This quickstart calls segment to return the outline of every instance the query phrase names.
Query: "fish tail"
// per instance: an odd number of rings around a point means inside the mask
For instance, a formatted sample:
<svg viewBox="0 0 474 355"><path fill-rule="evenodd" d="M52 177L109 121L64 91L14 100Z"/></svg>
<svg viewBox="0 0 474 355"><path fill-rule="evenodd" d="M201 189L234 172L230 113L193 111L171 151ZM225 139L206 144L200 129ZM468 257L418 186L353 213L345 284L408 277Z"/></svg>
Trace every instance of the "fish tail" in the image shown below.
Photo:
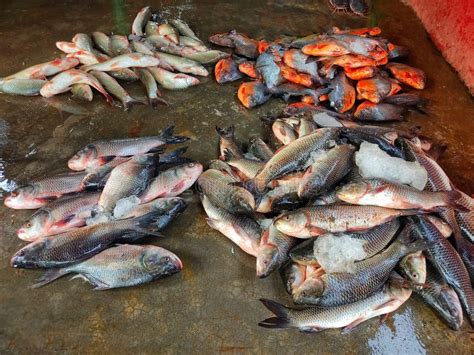
<svg viewBox="0 0 474 355"><path fill-rule="evenodd" d="M37 283L34 284L29 287L31 288L39 288L44 286L69 273L71 272L66 268L58 268L56 269L50 269L45 272L38 280L37 278Z"/></svg>
<svg viewBox="0 0 474 355"><path fill-rule="evenodd" d="M165 106L169 106L168 102L164 99L160 97L155 97L157 98L149 98L150 106L151 104L152 108L155 108L160 105Z"/></svg>
<svg viewBox="0 0 474 355"><path fill-rule="evenodd" d="M123 107L124 111L129 111L133 105L139 104L144 105L148 104L147 103L147 102L141 99L137 99L130 96L126 98L126 99L123 103Z"/></svg>
<svg viewBox="0 0 474 355"><path fill-rule="evenodd" d="M216 131L219 136L225 138L229 138L234 136L235 129L234 125L230 125L229 127L225 128L221 128L217 126L216 127Z"/></svg>
<svg viewBox="0 0 474 355"><path fill-rule="evenodd" d="M290 317L290 309L283 305L271 300L262 298L260 300L266 308L272 312L277 317L268 318L258 323L259 326L266 328L288 328L292 327L291 321L289 315Z"/></svg>
<svg viewBox="0 0 474 355"><path fill-rule="evenodd" d="M169 163L177 161L187 150L188 147L181 147L169 153L160 155L160 163Z"/></svg>
<svg viewBox="0 0 474 355"><path fill-rule="evenodd" d="M151 235L159 237L164 237L164 235L158 232L157 227L157 223L158 225L160 219L160 215L156 213L156 210L142 216L135 218L135 225L133 229L137 232L147 235Z"/></svg>
<svg viewBox="0 0 474 355"><path fill-rule="evenodd" d="M169 144L177 144L182 143L189 140L189 137L181 136L174 136L174 130L175 126L173 125L168 127L162 132L161 137Z"/></svg>
<svg viewBox="0 0 474 355"><path fill-rule="evenodd" d="M447 191L445 194L445 201L448 206L459 211L464 212L468 212L471 211L459 202L458 201L462 196L460 192L456 190L451 190L453 191Z"/></svg>

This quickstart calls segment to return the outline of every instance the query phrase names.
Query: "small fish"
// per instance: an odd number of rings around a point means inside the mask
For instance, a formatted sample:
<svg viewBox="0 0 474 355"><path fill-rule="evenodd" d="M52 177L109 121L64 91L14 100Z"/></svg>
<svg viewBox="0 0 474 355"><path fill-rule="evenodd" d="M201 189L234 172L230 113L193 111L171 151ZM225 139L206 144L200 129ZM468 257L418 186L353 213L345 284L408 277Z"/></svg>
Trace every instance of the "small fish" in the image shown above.
<svg viewBox="0 0 474 355"><path fill-rule="evenodd" d="M281 74L283 78L292 83L304 86L309 88L313 86L313 82L311 76L307 74L297 72L296 70L286 65L280 65L281 70Z"/></svg>
<svg viewBox="0 0 474 355"><path fill-rule="evenodd" d="M72 38L72 42L76 44L76 46L82 50L83 50L91 52L93 51L93 44L92 40L90 36L84 33L78 33Z"/></svg>
<svg viewBox="0 0 474 355"><path fill-rule="evenodd" d="M288 212L278 217L274 223L277 228L282 232L288 235L303 239L324 234L328 232L333 233L358 231L365 230L390 221L398 217L413 215L420 212L416 210L398 210L374 206L359 206L335 204L336 205L306 207L294 211Z"/></svg>
<svg viewBox="0 0 474 355"><path fill-rule="evenodd" d="M306 87L292 83L284 83L268 90L273 94L281 96L285 101L289 101L291 97L300 97L308 95L311 96L314 102L318 102L321 95L328 93L330 89L321 87L316 89Z"/></svg>
<svg viewBox="0 0 474 355"><path fill-rule="evenodd" d="M204 52L210 50L200 41L198 41L190 37L181 35L180 37L179 35L179 45L184 46L191 47L200 52Z"/></svg>
<svg viewBox="0 0 474 355"><path fill-rule="evenodd" d="M238 176L240 176L240 180L247 180L255 177L259 170L263 167L264 163L260 161L244 158L240 159L233 157L230 152L226 151L226 157L225 161L232 167L237 171Z"/></svg>
<svg viewBox="0 0 474 355"><path fill-rule="evenodd" d="M38 79L10 79L8 80L0 80L0 93L3 93L12 95L35 96L40 94L42 89L49 81Z"/></svg>
<svg viewBox="0 0 474 355"><path fill-rule="evenodd" d="M249 141L249 145L248 152L258 159L265 162L269 160L273 156L273 152L269 147L262 139L257 136L252 136Z"/></svg>
<svg viewBox="0 0 474 355"><path fill-rule="evenodd" d="M159 96L161 95L154 77L147 69L138 69L138 73L140 80L146 88L147 94L149 101L149 103L152 108L156 108L159 105L163 105L167 106L168 104L164 99Z"/></svg>
<svg viewBox="0 0 474 355"><path fill-rule="evenodd" d="M369 57L375 60L382 60L387 57L387 49L385 43L379 39L350 34L334 34L329 37L329 39L333 39L337 41L347 48L350 53L357 55Z"/></svg>
<svg viewBox="0 0 474 355"><path fill-rule="evenodd" d="M405 64L393 62L387 64L387 68L395 78L401 82L414 88L420 90L424 89L426 84L426 77L425 73L421 70L416 68L411 67Z"/></svg>
<svg viewBox="0 0 474 355"><path fill-rule="evenodd" d="M281 144L286 145L290 144L298 138L297 134L293 127L289 124L283 120L279 119L276 119L272 125L272 131L275 137Z"/></svg>
<svg viewBox="0 0 474 355"><path fill-rule="evenodd" d="M209 74L206 68L199 63L190 59L177 56L170 54L158 52L155 52L155 56L160 60L159 66L166 70L175 71L180 71L178 72L189 74L201 76L208 76Z"/></svg>
<svg viewBox="0 0 474 355"><path fill-rule="evenodd" d="M418 189L404 185L399 185L378 179L374 179L346 184L337 193L338 198L343 201L351 204L362 205L370 205L398 209L417 209L427 211L437 211L440 207L463 208L456 201L462 196L458 191L440 192L419 191Z"/></svg>
<svg viewBox="0 0 474 355"><path fill-rule="evenodd" d="M252 81L250 82L244 82L239 86L237 94L240 101L246 108L250 109L262 104L268 101L271 97L271 93L265 85L260 81Z"/></svg>
<svg viewBox="0 0 474 355"><path fill-rule="evenodd" d="M156 168L157 160L153 154L146 155L137 155L113 169L105 185L98 202L99 212L112 212L120 199L132 196L138 196L145 190L152 179Z"/></svg>
<svg viewBox="0 0 474 355"><path fill-rule="evenodd" d="M301 73L305 73L309 75L314 83L322 83L321 79L318 72L318 66L317 61L308 61L309 57L301 51L297 49L290 49L284 52L283 59L284 63L288 66L296 70Z"/></svg>
<svg viewBox="0 0 474 355"><path fill-rule="evenodd" d="M187 206L186 202L182 198L178 197L166 197L164 198L158 198L151 201L147 203L140 204L136 206L132 209L123 214L118 217L120 219L133 218L142 216L147 214L151 212L154 212L162 218L164 215L168 215L168 218L166 218L166 225L168 225L170 221L170 217L174 217L178 214L185 210ZM160 228L160 229L164 229L166 227L162 222ZM159 225L156 222L155 225Z"/></svg>
<svg viewBox="0 0 474 355"><path fill-rule="evenodd" d="M359 28L353 29L341 30L337 27L334 26L331 31L335 34L350 34L362 36L364 35L377 36L381 34L382 30L378 27L369 27Z"/></svg>
<svg viewBox="0 0 474 355"><path fill-rule="evenodd" d="M238 65L239 71L248 76L251 78L256 79L257 77L257 75L255 67L255 62L245 61L241 63Z"/></svg>
<svg viewBox="0 0 474 355"><path fill-rule="evenodd" d="M408 93L399 94L388 96L382 102L396 105L400 105L409 108L413 108L422 113L426 113L425 107L427 103L427 100L417 95Z"/></svg>
<svg viewBox="0 0 474 355"><path fill-rule="evenodd" d="M111 53L112 52L114 57L115 56L126 55L132 53L129 40L128 40L127 36L117 35L112 35L110 38Z"/></svg>
<svg viewBox="0 0 474 355"><path fill-rule="evenodd" d="M157 136L104 140L96 141L87 145L76 153L68 162L68 167L72 170L79 171L103 165L117 157L128 157L152 152L156 152L164 149L167 144L178 144L186 141L190 138L182 136L177 136L173 135L174 125L164 129L161 135Z"/></svg>
<svg viewBox="0 0 474 355"><path fill-rule="evenodd" d="M91 102L93 98L93 94L92 90L90 86L86 84L75 84L71 86L71 93L72 93L74 97L78 98L79 100Z"/></svg>
<svg viewBox="0 0 474 355"><path fill-rule="evenodd" d="M199 52L195 49L191 47L180 46L180 45L174 42L168 38L162 35L155 34L147 37L145 43L151 45L152 47L160 52L163 52L177 56L187 57L193 54L198 54L202 55L206 52Z"/></svg>
<svg viewBox="0 0 474 355"><path fill-rule="evenodd" d="M63 41L60 41L56 42L56 47L60 50L65 53L73 53L81 50L76 44L72 42Z"/></svg>
<svg viewBox="0 0 474 355"><path fill-rule="evenodd" d="M282 75L280 66L276 63L280 63L282 60L280 53L280 47L273 45L267 48L264 53L257 57L255 68L258 75L262 80L268 88L273 88L283 83L285 79Z"/></svg>
<svg viewBox="0 0 474 355"><path fill-rule="evenodd" d="M107 91L115 97L121 101L124 111L129 111L133 104L144 104L144 102L135 98L131 97L128 93L113 77L108 74L104 72L94 70L89 73L94 76Z"/></svg>
<svg viewBox="0 0 474 355"><path fill-rule="evenodd" d="M260 300L276 317L269 318L260 322L259 326L267 328L295 328L303 332L308 333L318 332L325 329L336 328L344 328L344 332L348 332L361 323L369 319L380 315L387 314L396 310L411 296L412 290L401 287L400 276L393 275L388 283L381 290L377 291L365 299L344 305L332 307L320 307L290 308L273 301L265 299Z"/></svg>
<svg viewBox="0 0 474 355"><path fill-rule="evenodd" d="M210 227L217 230L234 243L245 252L253 256L257 256L260 243L261 229L258 223L254 220L246 216L232 214L221 208L215 206L207 196L203 195L201 198L202 204L208 217L206 220Z"/></svg>
<svg viewBox="0 0 474 355"><path fill-rule="evenodd" d="M344 71L347 77L351 79L356 81L371 78L376 74L377 70L375 67L371 66L366 66L368 67L364 67L354 68L346 67L345 66Z"/></svg>
<svg viewBox="0 0 474 355"><path fill-rule="evenodd" d="M63 276L71 273L75 273L89 282L94 286L94 290L106 290L115 288L135 286L166 277L179 272L183 266L182 262L175 254L161 247L149 245L124 245L115 246L100 253L87 260L82 261L77 264L58 269L50 269L31 287L36 288L41 287Z"/></svg>
<svg viewBox="0 0 474 355"><path fill-rule="evenodd" d="M298 196L303 199L308 199L328 191L336 185L349 172L353 165L353 155L355 151L355 147L351 145L347 144L345 145L338 145L322 155L317 157L305 172L298 189Z"/></svg>
<svg viewBox="0 0 474 355"><path fill-rule="evenodd" d="M331 38L326 38L328 39L323 39L317 40L303 46L301 49L304 55L323 57L341 56L346 55L351 53L344 44Z"/></svg>
<svg viewBox="0 0 474 355"><path fill-rule="evenodd" d="M354 88L349 82L343 71L334 78L329 85L329 89L331 89L331 91L328 96L329 96L330 105L338 112L343 113L351 109L354 105L356 97L356 93Z"/></svg>
<svg viewBox="0 0 474 355"><path fill-rule="evenodd" d="M202 42L197 36L191 29L188 24L183 21L179 19L169 19L169 23L175 27L179 32L180 34L191 38L202 43Z"/></svg>
<svg viewBox="0 0 474 355"><path fill-rule="evenodd" d="M210 36L209 39L210 42L218 45L227 47L234 48L236 54L244 56L248 58L254 59L259 56L258 47L258 41L252 39L240 33L238 33L234 30L227 33L220 33Z"/></svg>
<svg viewBox="0 0 474 355"><path fill-rule="evenodd" d="M374 103L379 103L385 98L390 95L394 94L402 88L397 84L391 81L391 80L380 75L376 75L373 77L368 79L364 79L357 82L356 88L358 95L358 99L364 99Z"/></svg>
<svg viewBox="0 0 474 355"><path fill-rule="evenodd" d="M219 60L230 56L228 53L216 50L207 50L209 51L199 52L184 52L182 56L195 61L196 61L202 64L211 64L215 63ZM185 48L189 48L191 47L187 47Z"/></svg>
<svg viewBox="0 0 474 355"><path fill-rule="evenodd" d="M236 182L232 177L217 170L210 169L201 174L197 181L198 187L216 207L224 209L231 213L251 214L255 209L255 200L252 194L243 188L232 184Z"/></svg>
<svg viewBox="0 0 474 355"><path fill-rule="evenodd" d="M104 53L109 56L113 56L113 54L111 48L111 41L109 36L102 32L93 32L92 34L92 38L96 47L98 48Z"/></svg>
<svg viewBox="0 0 474 355"><path fill-rule="evenodd" d="M111 97L105 90L98 80L93 76L80 70L70 69L59 74L49 81L41 88L40 93L42 96L48 98L61 93L69 91L71 89L71 85L78 84L86 84L91 86L100 92L105 98L107 102L112 103L113 101Z"/></svg>
<svg viewBox="0 0 474 355"><path fill-rule="evenodd" d="M225 58L220 60L216 63L214 71L215 71L215 75L216 81L220 84L231 82L241 79L242 75L239 69L237 63L233 59L229 57L230 58Z"/></svg>
<svg viewBox="0 0 474 355"><path fill-rule="evenodd" d="M152 8L149 6L145 6L147 7L142 8L137 14L133 22L132 27L132 34L140 36L144 36L143 30L145 26L146 23L151 19L152 15Z"/></svg>
<svg viewBox="0 0 474 355"><path fill-rule="evenodd" d="M34 209L43 207L49 202L63 195L82 191L83 189L81 183L86 173L78 172L80 173L64 173L42 179L35 179L26 185L18 187L10 195L5 198L4 203L7 207L14 209Z"/></svg>
<svg viewBox="0 0 474 355"><path fill-rule="evenodd" d="M179 35L177 30L171 25L167 23L162 23L157 26L156 30L156 34L162 36L171 42L175 44L180 44Z"/></svg>
<svg viewBox="0 0 474 355"><path fill-rule="evenodd" d="M296 238L287 236L280 232L271 224L267 230L263 232L257 252L256 273L258 278L264 278L271 274L274 271L280 268L289 258L288 253L298 241Z"/></svg>
<svg viewBox="0 0 474 355"><path fill-rule="evenodd" d="M139 197L142 203L148 202L158 198L178 196L193 185L201 174L203 170L203 166L199 163L191 162L193 163L182 164L163 171L159 172L157 176L152 179L143 193Z"/></svg>
<svg viewBox="0 0 474 355"><path fill-rule="evenodd" d="M100 192L87 192L63 197L52 202L35 212L16 232L18 237L23 240L32 241L42 237L58 234L74 228L85 226L87 218L91 217L92 208L96 205L99 199Z"/></svg>
<svg viewBox="0 0 474 355"><path fill-rule="evenodd" d="M96 71L116 71L122 69L133 67L151 67L159 65L159 59L155 57L151 56L144 55L139 53L134 53L130 54L123 54L101 63L85 66L81 69L87 72L92 70Z"/></svg>
<svg viewBox="0 0 474 355"><path fill-rule="evenodd" d="M334 57L320 57L318 60L322 62L323 64L321 71L325 76L329 77L332 70L334 66L338 66L344 68L358 68L370 66L375 66L378 64L374 59L360 55L350 54Z"/></svg>
<svg viewBox="0 0 474 355"><path fill-rule="evenodd" d="M179 73L173 73L159 67L149 67L148 69L154 77L156 81L166 89L173 90L179 90L198 85L201 82L196 78L187 74Z"/></svg>
<svg viewBox="0 0 474 355"><path fill-rule="evenodd" d="M406 111L406 107L385 103L381 103L377 104L369 101L363 101L357 108L354 113L354 117L358 120L365 121L403 121Z"/></svg>
<svg viewBox="0 0 474 355"><path fill-rule="evenodd" d="M14 74L8 76L1 80L18 79L40 79L44 80L47 76L51 76L63 71L70 69L78 65L79 63L78 59L63 57L65 58L58 58L48 62L39 64L32 66Z"/></svg>
<svg viewBox="0 0 474 355"><path fill-rule="evenodd" d="M232 156L238 159L244 159L244 154L243 154L235 137L235 127L232 125L226 128L220 128L216 126L216 131L219 137L219 159L225 160L226 151L231 152Z"/></svg>

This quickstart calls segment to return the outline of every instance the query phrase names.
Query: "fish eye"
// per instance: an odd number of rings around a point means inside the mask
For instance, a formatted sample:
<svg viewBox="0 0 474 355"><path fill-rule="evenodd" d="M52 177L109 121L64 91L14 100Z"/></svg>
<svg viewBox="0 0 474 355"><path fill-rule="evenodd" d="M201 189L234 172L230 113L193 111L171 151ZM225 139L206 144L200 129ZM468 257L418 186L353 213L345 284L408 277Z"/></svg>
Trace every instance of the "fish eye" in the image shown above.
<svg viewBox="0 0 474 355"><path fill-rule="evenodd" d="M191 163L189 163L188 166L189 167L191 168L195 166L195 163L193 162Z"/></svg>
<svg viewBox="0 0 474 355"><path fill-rule="evenodd" d="M32 224L33 223L30 222L26 223L26 228L31 228Z"/></svg>
<svg viewBox="0 0 474 355"><path fill-rule="evenodd" d="M167 262L171 261L170 260L170 257L167 256L163 259Z"/></svg>

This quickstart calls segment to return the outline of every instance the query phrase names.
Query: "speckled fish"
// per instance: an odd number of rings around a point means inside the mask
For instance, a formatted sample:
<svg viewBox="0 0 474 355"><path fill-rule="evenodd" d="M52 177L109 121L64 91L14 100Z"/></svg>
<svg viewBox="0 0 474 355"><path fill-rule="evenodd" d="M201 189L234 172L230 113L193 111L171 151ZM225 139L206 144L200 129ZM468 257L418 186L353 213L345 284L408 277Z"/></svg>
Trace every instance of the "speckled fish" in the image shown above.
<svg viewBox="0 0 474 355"><path fill-rule="evenodd" d="M232 125L226 128L220 128L216 126L216 131L219 137L219 157L221 160L225 160L225 152L227 151L231 153L234 158L240 159L244 158L244 156L235 137L235 127Z"/></svg>
<svg viewBox="0 0 474 355"><path fill-rule="evenodd" d="M426 77L425 73L421 70L416 68L411 67L405 64L393 62L386 65L387 68L396 79L405 84L417 89L421 90L425 88L426 81Z"/></svg>
<svg viewBox="0 0 474 355"><path fill-rule="evenodd" d="M112 51L113 55L113 56L117 56L124 55L132 53L129 40L128 40L127 36L117 35L112 35L110 38L111 53Z"/></svg>
<svg viewBox="0 0 474 355"><path fill-rule="evenodd" d="M366 241L362 248L367 255L365 259L367 259L377 254L387 246L400 228L400 224L397 218L391 221L362 232L342 233L339 235L347 235L353 238ZM303 264L310 265L314 265L318 263L314 253L314 243L316 239L314 238L303 242L291 250L290 256L293 261Z"/></svg>
<svg viewBox="0 0 474 355"><path fill-rule="evenodd" d="M99 212L112 212L116 204L120 199L132 196L138 196L146 189L152 178L156 168L157 160L154 155L148 154L150 155L136 155L136 156L113 169L105 185L98 202Z"/></svg>
<svg viewBox="0 0 474 355"><path fill-rule="evenodd" d="M287 145L294 141L298 138L298 136L296 132L292 126L283 120L281 119L276 119L272 125L272 130L273 134L278 141L283 145Z"/></svg>
<svg viewBox="0 0 474 355"><path fill-rule="evenodd" d="M248 152L258 159L265 162L269 160L273 156L273 152L269 147L262 139L257 136L252 136L249 141L249 145Z"/></svg>
<svg viewBox="0 0 474 355"><path fill-rule="evenodd" d="M354 113L354 117L358 120L365 121L403 121L406 110L405 106L400 106L386 103L382 103L376 104L369 101L364 101L359 105Z"/></svg>
<svg viewBox="0 0 474 355"><path fill-rule="evenodd" d="M280 232L271 224L268 229L263 232L257 252L256 273L257 277L264 278L271 274L274 271L278 269L289 259L288 252L298 241L297 239L287 236Z"/></svg>
<svg viewBox="0 0 474 355"><path fill-rule="evenodd" d="M35 288L41 287L65 275L72 273L78 274L77 276L86 280L94 286L94 290L106 290L115 288L135 286L166 277L179 272L183 266L181 261L175 254L161 247L149 245L129 245L125 244L112 247L87 260L81 262L64 268L48 270L32 287Z"/></svg>
<svg viewBox="0 0 474 355"><path fill-rule="evenodd" d="M75 154L68 162L68 167L72 170L78 171L103 165L108 162L117 157L127 157L162 150L168 144L175 144L182 143L190 139L183 136L173 136L174 126L170 126L164 130L161 135L157 136L104 140L96 141L87 145Z"/></svg>
<svg viewBox="0 0 474 355"><path fill-rule="evenodd" d="M4 202L7 207L15 209L36 209L44 206L49 202L63 195L76 192L83 190L81 183L86 173L79 172L81 173L65 173L56 175L42 179L35 179L26 185L18 187L10 195L5 198Z"/></svg>
<svg viewBox="0 0 474 355"><path fill-rule="evenodd" d="M246 108L253 108L266 102L270 99L271 93L266 86L262 82L257 80L257 81L244 82L239 86L237 94L240 101Z"/></svg>
<svg viewBox="0 0 474 355"><path fill-rule="evenodd" d="M434 225L423 217L411 217L416 226L415 231L415 236L432 244L425 252L429 259L440 273L448 284L453 287L458 295L464 309L469 316L471 324L474 322L474 294L468 272L457 252L447 239L442 236Z"/></svg>
<svg viewBox="0 0 474 355"><path fill-rule="evenodd" d="M151 19L152 15L152 8L149 6L145 6L147 7L142 8L137 14L132 24L132 34L140 36L144 36L143 30L145 26L146 23Z"/></svg>
<svg viewBox="0 0 474 355"><path fill-rule="evenodd" d="M187 23L179 19L169 19L169 23L175 27L179 32L180 34L191 38L197 41L203 42L197 37L197 36L191 29Z"/></svg>
<svg viewBox="0 0 474 355"><path fill-rule="evenodd" d="M135 53L131 54L124 54L114 57L107 61L101 63L85 66L81 69L87 72L88 71L115 71L126 68L135 67L148 67L157 66L159 63L159 59L155 57L151 56L144 55L139 53Z"/></svg>
<svg viewBox="0 0 474 355"><path fill-rule="evenodd" d="M140 80L145 87L147 92L149 103L152 108L156 108L159 105L163 105L167 106L168 104L164 99L160 97L160 93L155 79L153 75L146 69L137 69Z"/></svg>
<svg viewBox="0 0 474 355"><path fill-rule="evenodd" d="M238 65L239 71L248 76L251 78L256 79L257 77L257 75L255 67L255 62L247 61L240 63L239 66Z"/></svg>
<svg viewBox="0 0 474 355"><path fill-rule="evenodd" d="M206 220L210 227L219 231L226 237L228 238L245 252L253 256L257 256L257 252L259 247L260 242L261 230L259 224L254 220L246 216L232 214L221 208L214 205L206 195L202 195L201 199L204 209L208 217Z"/></svg>
<svg viewBox="0 0 474 355"><path fill-rule="evenodd" d="M430 262L427 262L427 279L423 287L415 290L415 292L423 298L424 302L434 309L436 313L440 316L451 329L455 330L459 330L463 322L463 313L459 298L456 293L444 280L437 270L432 266Z"/></svg>
<svg viewBox="0 0 474 355"><path fill-rule="evenodd" d="M257 58L255 67L258 75L262 80L268 88L273 88L283 83L285 80L281 73L281 67L276 63L280 63L282 60L280 52L280 47L276 46L270 46Z"/></svg>
<svg viewBox="0 0 474 355"><path fill-rule="evenodd" d="M237 63L233 59L229 57L230 58L225 58L218 61L215 66L214 72L216 81L220 84L231 82L238 80L243 76L239 70Z"/></svg>
<svg viewBox="0 0 474 355"><path fill-rule="evenodd" d="M234 48L235 53L252 59L257 58L259 54L258 49L258 41L252 39L242 34L233 30L227 33L220 33L210 36L209 39L210 42L225 47Z"/></svg>
<svg viewBox="0 0 474 355"><path fill-rule="evenodd" d="M209 74L206 68L199 63L190 59L177 56L170 54L159 52L155 52L155 56L160 60L159 66L166 70L171 70L178 71L184 73L202 76L208 76Z"/></svg>
<svg viewBox="0 0 474 355"><path fill-rule="evenodd" d="M300 198L307 199L328 191L333 187L349 172L353 165L353 154L355 151L355 147L347 144L345 145L338 145L322 155L317 157L305 172L298 189L298 195Z"/></svg>
<svg viewBox="0 0 474 355"><path fill-rule="evenodd" d="M48 62L39 64L32 66L14 74L10 75L2 80L17 79L44 79L48 76L54 75L65 70L71 69L79 64L79 61L76 59L64 57L62 58L58 58Z"/></svg>
<svg viewBox="0 0 474 355"><path fill-rule="evenodd" d="M232 177L217 170L210 169L201 174L197 181L198 187L210 200L216 207L224 209L231 213L236 213L251 214L255 209L255 200L251 193L245 189L241 187L232 184L236 182Z"/></svg>
<svg viewBox="0 0 474 355"><path fill-rule="evenodd" d="M283 214L274 222L276 227L283 233L299 238L307 238L324 234L328 232L332 233L358 231L365 230L390 221L401 216L407 216L419 213L417 210L398 210L375 206L362 206L344 205L334 204L336 205L307 207Z"/></svg>
<svg viewBox="0 0 474 355"><path fill-rule="evenodd" d="M438 192L420 191L410 186L394 184L380 179L372 179L348 184L344 186L338 191L337 196L341 200L351 204L362 205L370 205L398 209L418 209L428 211L437 211L441 207L462 208L456 201L462 196L458 191Z"/></svg>
<svg viewBox="0 0 474 355"><path fill-rule="evenodd" d="M343 72L341 72L330 82L329 87L331 91L328 96L329 96L330 104L335 110L341 113L345 112L351 109L355 102L356 97L356 93L354 87L348 82L347 78Z"/></svg>
<svg viewBox="0 0 474 355"><path fill-rule="evenodd" d="M331 144L337 137L339 133L339 129L320 129L309 135L299 138L281 149L267 162L263 168L252 181L254 186L249 186L253 192L254 189L259 193L263 192L270 181L287 174L296 171L304 165L312 152L325 148L329 148Z"/></svg>
<svg viewBox="0 0 474 355"><path fill-rule="evenodd" d="M387 314L396 310L411 296L412 290L401 287L400 276L393 278L382 289L374 293L365 299L352 303L344 305L324 308L322 307L290 308L273 301L261 299L261 301L276 317L269 318L260 322L259 326L267 328L296 328L303 332L310 333L321 331L325 329L336 328L344 328L344 332L348 332L361 323L369 319L380 315Z"/></svg>
<svg viewBox="0 0 474 355"><path fill-rule="evenodd" d="M96 205L99 199L100 192L88 192L74 195L61 197L35 212L16 232L18 237L23 240L32 241L42 237L58 234L74 228L85 226L87 218L91 217L92 208Z"/></svg>
<svg viewBox="0 0 474 355"><path fill-rule="evenodd" d="M359 99L365 99L370 101L374 103L378 103L388 96L397 92L402 88L399 85L391 81L391 80L380 75L376 75L373 77L368 79L364 79L357 82L356 87Z"/></svg>
<svg viewBox="0 0 474 355"><path fill-rule="evenodd" d="M124 111L129 111L133 104L146 104L141 100L139 100L132 97L128 93L113 77L108 74L104 72L94 70L90 72L102 85L108 92L121 101Z"/></svg>
<svg viewBox="0 0 474 355"><path fill-rule="evenodd" d="M147 188L139 197L142 203L151 201L157 198L178 196L193 185L202 172L203 168L200 163L191 162L193 163L182 164L163 171L159 172L157 176L151 180Z"/></svg>
<svg viewBox="0 0 474 355"><path fill-rule="evenodd" d="M93 76L80 70L70 69L59 74L49 81L41 88L40 93L43 97L47 97L48 98L61 93L69 91L71 89L71 85L78 84L86 84L91 86L100 92L105 98L109 103L113 102L112 98L105 90L98 80Z"/></svg>
<svg viewBox="0 0 474 355"><path fill-rule="evenodd" d="M12 95L35 96L40 94L41 90L45 85L49 81L38 79L10 79L8 80L0 80L0 93L3 93Z"/></svg>
<svg viewBox="0 0 474 355"><path fill-rule="evenodd" d="M113 55L111 48L111 42L110 37L105 34L105 33L96 31L98 32L92 32L92 38L96 47L100 49L101 51L109 56Z"/></svg>
<svg viewBox="0 0 474 355"><path fill-rule="evenodd" d="M311 76L312 81L315 83L322 83L318 71L318 66L316 61L308 61L309 57L297 49L290 49L284 52L283 59L284 63L288 66L298 71L298 72L305 73Z"/></svg>
<svg viewBox="0 0 474 355"><path fill-rule="evenodd" d="M166 89L173 90L179 90L198 85L201 82L196 78L187 74L179 73L173 73L161 68L157 67L150 67L148 69L154 77L157 82Z"/></svg>
<svg viewBox="0 0 474 355"><path fill-rule="evenodd" d="M92 90L90 86L86 84L75 84L71 86L71 92L73 96L74 97L80 100L91 102L93 98L93 94Z"/></svg>
<svg viewBox="0 0 474 355"><path fill-rule="evenodd" d="M328 273L321 276L319 284L311 289L307 289L302 292L293 293L293 298L296 303L301 304L316 304L322 306L336 306L351 303L365 298L382 287L388 279L390 274L404 256L425 249L427 246L426 242L418 240L412 243L403 236L399 236L388 248L373 257L354 263L355 273L342 272Z"/></svg>

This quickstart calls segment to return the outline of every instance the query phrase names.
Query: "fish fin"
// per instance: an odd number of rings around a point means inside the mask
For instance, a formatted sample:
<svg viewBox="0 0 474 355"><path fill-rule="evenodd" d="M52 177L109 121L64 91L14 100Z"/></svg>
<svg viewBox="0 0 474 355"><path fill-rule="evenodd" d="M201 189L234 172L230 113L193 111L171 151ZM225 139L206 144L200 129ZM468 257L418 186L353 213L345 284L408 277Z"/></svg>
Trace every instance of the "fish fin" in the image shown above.
<svg viewBox="0 0 474 355"><path fill-rule="evenodd" d="M298 328L300 332L307 333L315 333L320 331L324 329L314 326L304 326L306 327L302 327Z"/></svg>
<svg viewBox="0 0 474 355"><path fill-rule="evenodd" d="M77 216L73 214L74 215L70 215L59 221L58 221L51 225L51 227L62 227L66 225Z"/></svg>
<svg viewBox="0 0 474 355"><path fill-rule="evenodd" d="M355 327L356 327L360 324L366 320L367 319L363 317L359 317L349 324L343 328L341 334L348 334L353 331Z"/></svg>
<svg viewBox="0 0 474 355"><path fill-rule="evenodd" d="M446 196L445 201L450 207L461 212L468 212L471 211L459 202L458 201L462 196L460 192L456 190L454 190L446 192Z"/></svg>
<svg viewBox="0 0 474 355"><path fill-rule="evenodd" d="M33 199L36 201L45 203L49 203L57 199L59 197L53 196L48 196L50 197L45 197L37 198Z"/></svg>
<svg viewBox="0 0 474 355"><path fill-rule="evenodd" d="M169 103L164 99L160 97L156 97L158 98L149 98L149 102L152 108L155 108L159 106L160 105L165 106L169 106Z"/></svg>
<svg viewBox="0 0 474 355"><path fill-rule="evenodd" d="M227 162L228 161L234 157L233 153L228 149L226 147L223 152L224 158L223 160Z"/></svg>
<svg viewBox="0 0 474 355"><path fill-rule="evenodd" d="M254 197L255 202L256 206L258 206L262 200L266 191L266 188L263 192L259 192L256 187L253 179L250 179L244 182L239 181L230 183L229 185L231 185L243 188L250 192Z"/></svg>
<svg viewBox="0 0 474 355"><path fill-rule="evenodd" d="M162 132L161 137L169 144L177 144L182 143L189 140L189 137L181 136L174 136L174 130L175 126L173 125L168 127Z"/></svg>
<svg viewBox="0 0 474 355"><path fill-rule="evenodd" d="M112 155L108 156L102 156L96 160L99 160L100 164L103 165L108 164L106 163L110 162L116 158L118 156Z"/></svg>
<svg viewBox="0 0 474 355"><path fill-rule="evenodd" d="M216 131L219 136L225 138L229 138L234 136L235 128L235 126L233 125L228 126L230 127L225 128L221 128L217 126L216 127Z"/></svg>
<svg viewBox="0 0 474 355"><path fill-rule="evenodd" d="M205 218L206 222L210 228L218 230L217 229L217 223L218 223L216 219L209 218Z"/></svg>
<svg viewBox="0 0 474 355"><path fill-rule="evenodd" d="M160 158L160 163L167 163L176 161L178 159L187 151L188 147L181 147L169 153L161 155Z"/></svg>
<svg viewBox="0 0 474 355"><path fill-rule="evenodd" d="M123 103L123 110L125 111L129 111L133 105L139 104L144 105L148 104L147 103L147 102L141 99L134 98L130 96Z"/></svg>
<svg viewBox="0 0 474 355"><path fill-rule="evenodd" d="M266 308L276 315L275 317L268 318L258 323L259 326L266 328L287 328L292 327L291 322L289 318L289 309L285 306L274 301L267 299L261 298L260 300Z"/></svg>
<svg viewBox="0 0 474 355"><path fill-rule="evenodd" d="M170 192L176 192L181 190L186 183L185 181L182 181L180 182L173 187Z"/></svg>
<svg viewBox="0 0 474 355"><path fill-rule="evenodd" d="M159 237L164 237L164 235L160 233L159 232L158 230L154 229L155 225L158 221L160 217L161 216L156 214L156 211L152 211L142 216L135 218L135 222L136 224L134 230L137 232L142 233L146 235L151 235Z"/></svg>
<svg viewBox="0 0 474 355"><path fill-rule="evenodd" d="M38 288L42 287L63 276L71 272L64 268L58 268L56 269L50 269L45 272L40 278L36 280L38 282L28 287L33 288Z"/></svg>
<svg viewBox="0 0 474 355"><path fill-rule="evenodd" d="M447 149L447 145L441 144L433 144L429 150L428 150L427 154L436 161L437 161L446 150Z"/></svg>

